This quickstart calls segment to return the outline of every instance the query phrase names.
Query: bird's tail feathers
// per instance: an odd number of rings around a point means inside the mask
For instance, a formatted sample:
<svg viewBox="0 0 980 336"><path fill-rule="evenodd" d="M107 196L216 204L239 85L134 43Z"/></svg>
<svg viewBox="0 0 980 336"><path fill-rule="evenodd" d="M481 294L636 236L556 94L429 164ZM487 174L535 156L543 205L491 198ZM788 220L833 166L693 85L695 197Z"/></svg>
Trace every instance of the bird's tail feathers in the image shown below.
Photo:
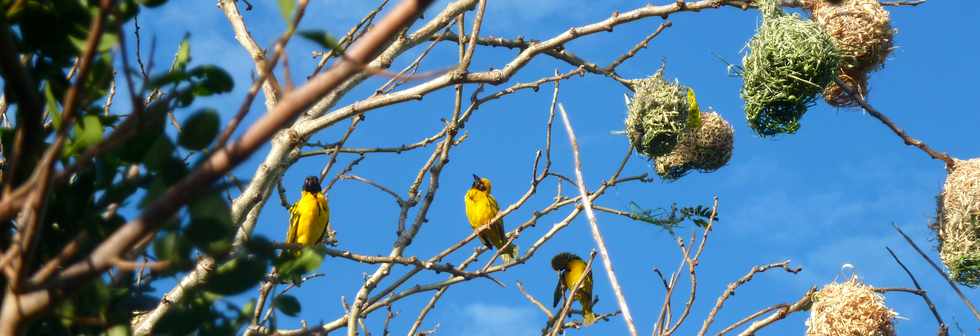
<svg viewBox="0 0 980 336"><path fill-rule="evenodd" d="M519 254L519 247L513 242L503 250L500 254L501 259L506 263L509 263L517 258Z"/></svg>
<svg viewBox="0 0 980 336"><path fill-rule="evenodd" d="M592 302L587 302L591 300L591 298L587 299L583 298L579 300L582 305L583 315L583 321L585 325L590 325L594 323L596 318L595 314L592 310Z"/></svg>

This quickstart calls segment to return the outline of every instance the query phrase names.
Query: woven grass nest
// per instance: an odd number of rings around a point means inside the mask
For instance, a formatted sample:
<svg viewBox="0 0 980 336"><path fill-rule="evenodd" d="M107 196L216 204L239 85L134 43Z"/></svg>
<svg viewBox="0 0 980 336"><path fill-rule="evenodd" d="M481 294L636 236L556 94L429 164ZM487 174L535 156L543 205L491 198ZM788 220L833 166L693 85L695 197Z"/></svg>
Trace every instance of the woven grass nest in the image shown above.
<svg viewBox="0 0 980 336"><path fill-rule="evenodd" d="M968 160L956 160L953 170L946 178L943 190L939 198L936 221L933 226L938 236L940 257L948 269L950 277L961 284L973 287L980 285L980 190L980 157Z"/></svg>
<svg viewBox="0 0 980 336"><path fill-rule="evenodd" d="M693 169L703 172L712 172L726 165L732 156L734 141L734 131L731 125L717 112L701 112L701 126L683 133L676 147L669 154L655 158L655 167L657 174L666 180L677 180Z"/></svg>
<svg viewBox="0 0 980 336"><path fill-rule="evenodd" d="M814 20L833 38L841 54L840 71L839 78L864 95L867 88L867 74L880 68L893 48L893 36L895 31L890 24L889 14L877 0L809 0L804 4L811 12ZM825 100L831 105L841 107L857 105L856 101L834 83L830 83L823 92Z"/></svg>
<svg viewBox="0 0 980 336"><path fill-rule="evenodd" d="M650 77L632 81L634 96L627 105L628 113L625 123L628 138L637 151L651 159L668 153L676 147L680 134L685 130L690 107L687 97L688 88L679 84L677 80L670 82L663 79L663 67Z"/></svg>
<svg viewBox="0 0 980 336"><path fill-rule="evenodd" d="M797 14L788 15L780 9L778 0L765 0L759 4L764 20L747 46L748 50L742 61L743 84L741 94L745 104L745 113L751 127L761 136L771 136L782 133L793 133L798 130L801 117L814 102L817 96L837 75L840 62L840 54L831 37L815 22L801 19Z"/></svg>
<svg viewBox="0 0 980 336"><path fill-rule="evenodd" d="M873 290L873 288L852 277L847 281L830 283L814 294L810 317L805 323L807 327L806 336L891 336L895 335L893 319L898 314L885 306L883 296Z"/></svg>

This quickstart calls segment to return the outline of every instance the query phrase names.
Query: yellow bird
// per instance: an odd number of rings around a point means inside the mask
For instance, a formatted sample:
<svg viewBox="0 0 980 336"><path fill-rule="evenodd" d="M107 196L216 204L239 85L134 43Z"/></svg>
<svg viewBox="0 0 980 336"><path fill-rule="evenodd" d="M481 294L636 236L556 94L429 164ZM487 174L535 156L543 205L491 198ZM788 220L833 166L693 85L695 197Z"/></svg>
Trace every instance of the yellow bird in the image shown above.
<svg viewBox="0 0 980 336"><path fill-rule="evenodd" d="M554 256L551 263L553 269L559 271L558 282L554 294L553 307L558 305L559 301L564 297L566 289L571 290L582 277L587 265L585 261L578 256L571 253L564 252ZM594 303L592 293L593 285L591 269L587 274L584 274L584 280L572 299L578 300L582 307L584 324L589 325L595 321L595 316L592 309Z"/></svg>
<svg viewBox="0 0 980 336"><path fill-rule="evenodd" d="M689 105L689 111L687 123L687 126L692 129L696 129L700 127L701 123L701 118L699 106L693 89L688 88L687 94L687 98Z"/></svg>
<svg viewBox="0 0 980 336"><path fill-rule="evenodd" d="M286 239L286 243L295 244L300 244L303 246L312 246L322 243L326 235L328 227L330 212L326 199L322 193L318 177L314 176L310 176L305 179L300 199L290 207L290 223Z"/></svg>
<svg viewBox="0 0 980 336"><path fill-rule="evenodd" d="M489 179L480 177L474 174L474 181L471 187L466 193L465 200L466 215L471 226L475 230L488 223L498 214L499 207L495 199L491 194L492 185ZM501 248L506 242L508 238L503 227L502 219L494 223L487 229L480 233L479 237L483 244L489 248ZM509 262L517 257L518 250L515 243L512 243L500 254L504 262Z"/></svg>

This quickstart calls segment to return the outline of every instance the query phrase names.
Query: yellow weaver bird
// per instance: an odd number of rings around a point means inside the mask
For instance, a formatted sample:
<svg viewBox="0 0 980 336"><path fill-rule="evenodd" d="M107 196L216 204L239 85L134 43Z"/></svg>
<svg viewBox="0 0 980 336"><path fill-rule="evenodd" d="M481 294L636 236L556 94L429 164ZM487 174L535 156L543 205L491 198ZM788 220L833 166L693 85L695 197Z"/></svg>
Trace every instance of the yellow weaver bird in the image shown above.
<svg viewBox="0 0 980 336"><path fill-rule="evenodd" d="M687 100L689 104L689 111L687 123L687 126L692 129L696 129L700 127L701 123L701 119L700 110L696 98L694 90L688 87L687 94Z"/></svg>
<svg viewBox="0 0 980 336"><path fill-rule="evenodd" d="M499 207L495 199L491 194L492 185L489 179L480 177L474 174L474 181L471 187L466 193L465 200L466 215L471 226L475 230L488 223L498 214ZM479 237L483 244L489 248L501 248L506 242L508 238L504 230L502 220L498 220L487 229L480 233ZM517 257L518 250L515 243L511 243L500 255L504 262L509 262Z"/></svg>
<svg viewBox="0 0 980 336"><path fill-rule="evenodd" d="M299 244L303 246L312 246L322 243L327 234L330 212L326 199L322 193L318 177L314 176L310 176L305 179L301 193L301 198L290 207L290 223L286 239L286 243L293 244Z"/></svg>
<svg viewBox="0 0 980 336"><path fill-rule="evenodd" d="M570 253L565 252L555 255L551 261L552 269L559 271L558 282L554 294L553 307L558 305L564 295L566 289L571 290L582 277L587 265L585 261L578 256ZM588 274L584 274L584 280L572 299L579 301L582 307L584 324L589 325L595 321L595 316L592 309L594 303L592 294L593 282L591 269Z"/></svg>

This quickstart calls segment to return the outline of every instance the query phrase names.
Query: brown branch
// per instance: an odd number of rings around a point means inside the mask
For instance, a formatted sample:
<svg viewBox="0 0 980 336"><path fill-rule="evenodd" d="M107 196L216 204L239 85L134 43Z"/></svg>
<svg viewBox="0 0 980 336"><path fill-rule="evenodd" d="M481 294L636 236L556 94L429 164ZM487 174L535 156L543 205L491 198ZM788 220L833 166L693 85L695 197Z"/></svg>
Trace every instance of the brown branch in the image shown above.
<svg viewBox="0 0 980 336"><path fill-rule="evenodd" d="M367 30L362 30L363 27L370 26L376 16L387 4L391 0L383 0L380 4L366 15L353 27L338 42L339 49L344 51L358 38ZM320 56L320 59L310 77L317 75L331 58L335 55L336 51L334 49L330 49Z"/></svg>
<svg viewBox="0 0 980 336"><path fill-rule="evenodd" d="M922 288L912 273L889 247L886 247L886 249L896 262L905 272L909 277L918 291L916 294L923 298L924 301L934 316L937 321L939 329L937 333L940 336L944 336L948 335L948 328L942 319L936 308L936 307L927 294Z"/></svg>
<svg viewBox="0 0 980 336"><path fill-rule="evenodd" d="M218 5L222 10L232 27L235 38L239 43L248 53L255 64L255 68L258 73L260 79L256 81L262 88L266 98L266 104L267 110L272 110L283 94L281 87L272 71L278 58L285 41L282 37L276 42L275 53L272 60L266 60L265 51L258 44L252 36L245 24L244 20L239 11L235 0L219 0ZM307 1L300 1L300 5L297 7L296 16L302 16ZM295 30L295 20L290 20L291 25L288 30L290 36Z"/></svg>
<svg viewBox="0 0 980 336"><path fill-rule="evenodd" d="M921 150L934 159L943 161L946 165L947 171L951 171L955 165L954 159L947 154L942 152L936 151L920 140L913 138L900 128L888 117L873 107L860 95L855 93L856 91L838 78L835 78L835 83L839 86L867 112L872 116L884 124L894 133L902 139L906 145L912 146Z"/></svg>
<svg viewBox="0 0 980 336"><path fill-rule="evenodd" d="M620 56L605 67L601 69L603 72L614 73L617 67L630 58L635 56L639 51L647 47L649 43L667 28L672 26L672 22L670 20L666 20L662 23L661 23L655 31L647 36L631 48L627 53Z"/></svg>
<svg viewBox="0 0 980 336"><path fill-rule="evenodd" d="M526 291L521 282L517 280L516 286L520 292L527 300L533 304L547 316L549 321L550 320L554 319L554 316L550 310L542 303Z"/></svg>
<svg viewBox="0 0 980 336"><path fill-rule="evenodd" d="M13 94L17 101L16 130L13 148L8 148L6 156L7 160L3 175L3 195L8 196L28 175L32 168L26 161L31 154L37 152L44 139L42 119L44 108L43 101L36 90L35 81L27 70L19 57L13 35L8 25L5 21L0 23L0 72L3 76L6 90Z"/></svg>
<svg viewBox="0 0 980 336"><path fill-rule="evenodd" d="M923 251L915 243L907 234L896 225L893 222L892 225L896 230L919 254L935 271L941 275L969 309L977 320L980 321L980 314L972 302L968 299L966 297L959 288L937 264Z"/></svg>
<svg viewBox="0 0 980 336"><path fill-rule="evenodd" d="M223 147L241 122L251 109L252 102L256 96L260 85L266 97L266 108L271 111L279 101L283 93L273 71L279 59L284 57L285 46L291 38L305 13L309 0L300 0L288 28L277 40L273 49L272 59L266 60L264 52L258 46L248 31L238 10L234 0L222 0L219 5L234 28L236 38L252 57L260 77L252 83L244 100L235 116L231 119L215 143L214 149Z"/></svg>
<svg viewBox="0 0 980 336"><path fill-rule="evenodd" d="M752 280L756 273L761 273L776 268L781 268L787 272L795 274L801 271L801 268L789 268L789 260L780 262L756 266L749 270L751 271L734 282L730 283L721 296L717 299L716 303L703 323L698 335L702 336L706 334L710 325L713 321L727 299L734 294L737 288Z"/></svg>
<svg viewBox="0 0 980 336"><path fill-rule="evenodd" d="M575 173L578 189L582 199L582 204L585 210L591 230L592 236L599 250L607 276L609 280L621 312L628 328L630 335L637 336L637 331L635 325L616 275L606 246L599 229L595 215L592 208L592 202L588 195L587 189L584 183L579 148L575 135L563 105L559 103L559 109L571 147L573 153Z"/></svg>
<svg viewBox="0 0 980 336"><path fill-rule="evenodd" d="M359 116L352 119L350 125L341 138L337 143L336 148L342 148L359 124L360 122L364 120L364 116ZM323 181L336 162L339 151L334 150L327 163L321 171L319 175L319 181ZM327 188L324 188L324 190L329 190L329 187L333 185L332 181Z"/></svg>
<svg viewBox="0 0 980 336"><path fill-rule="evenodd" d="M811 287L798 301L790 305L780 308L775 312L763 319L753 323L739 334L739 336L749 336L754 335L759 330L768 326L777 321L781 320L790 314L806 310L812 305L812 296L816 291L816 287Z"/></svg>

